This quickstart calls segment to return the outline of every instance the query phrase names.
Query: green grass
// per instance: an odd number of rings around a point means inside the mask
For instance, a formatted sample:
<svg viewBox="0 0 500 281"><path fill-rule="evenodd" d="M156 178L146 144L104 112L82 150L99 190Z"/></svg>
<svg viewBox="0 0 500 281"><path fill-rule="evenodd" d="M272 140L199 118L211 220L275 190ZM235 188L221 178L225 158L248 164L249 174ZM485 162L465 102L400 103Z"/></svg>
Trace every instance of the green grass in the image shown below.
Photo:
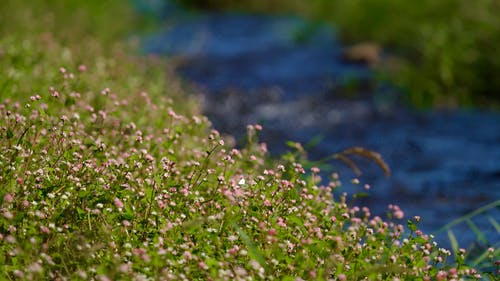
<svg viewBox="0 0 500 281"><path fill-rule="evenodd" d="M500 58L496 46L500 44L500 0L490 0L466 1L461 0L421 1L379 0L293 0L255 0L247 1L225 0L178 0L178 2L194 7L210 9L233 9L247 11L282 13L293 13L310 19L314 22L326 22L331 24L337 29L346 43L375 42L385 47L390 57L378 66L384 80L389 80L398 85L412 104L418 107L438 107L479 106L498 109L500 100L498 79L493 78L500 69Z"/></svg>
<svg viewBox="0 0 500 281"><path fill-rule="evenodd" d="M474 218L481 216L487 217L492 226L498 235L500 235L500 225L490 212L500 208L500 200L496 200L469 213L446 224L434 234L436 235L446 231L448 235L452 248L453 254L456 259L461 259L470 265L481 269L484 273L489 272L491 280L494 280L495 268L491 265L491 260L498 260L500 257L500 241L489 241L481 230L473 221ZM476 234L476 242L471 246L466 255L462 255L463 250L458 243L453 229L455 226L466 223L471 230Z"/></svg>
<svg viewBox="0 0 500 281"><path fill-rule="evenodd" d="M248 126L248 143L239 151L226 144L218 132L211 129L209 121L199 114L199 103L181 90L178 79L164 70L169 61L132 56L133 46L123 45L125 32L143 25L121 1L53 1L3 1L0 7L0 150L0 280L141 280L147 278L158 280L358 280L364 278L371 280L409 280L442 279L443 275L477 279L480 273L460 260L454 263L445 262L452 252L441 248L427 235L418 231L418 219L409 218L407 224L411 231L405 232L401 210L393 205L388 219L372 216L370 210L346 205L347 195L333 197L332 192L340 186L336 179L321 187L317 167L306 172L292 153L280 161L270 159L263 144L258 141L259 126ZM483 260L493 262L494 255Z"/></svg>

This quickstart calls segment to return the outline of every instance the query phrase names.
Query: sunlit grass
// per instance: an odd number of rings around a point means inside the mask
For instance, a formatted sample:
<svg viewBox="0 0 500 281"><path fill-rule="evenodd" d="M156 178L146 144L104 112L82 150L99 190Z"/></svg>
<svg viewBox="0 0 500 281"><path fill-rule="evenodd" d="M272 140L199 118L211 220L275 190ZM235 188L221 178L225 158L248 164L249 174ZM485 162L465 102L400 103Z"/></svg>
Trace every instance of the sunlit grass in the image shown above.
<svg viewBox="0 0 500 281"><path fill-rule="evenodd" d="M165 72L164 66L168 61L134 57L121 42L123 38L113 25L126 9L117 1L105 2L105 10L97 0L78 7L81 16L70 17L75 6L64 6L65 1L25 2L8 0L9 9L0 9L3 21L0 42L0 236L0 280L142 280L148 278L159 280L357 280L365 277L371 280L441 280L464 277L478 280L481 274L461 261L447 263L451 252L438 246L431 237L418 230L418 218L411 218L404 224L404 212L395 205L391 205L388 218L373 216L367 208L346 205L348 195L334 196L332 192L340 187L335 177L326 185L321 184L316 166L306 170L299 160L291 157L276 162L268 157L265 144L258 141L259 125L248 125L248 141L240 150L231 147L199 112L199 104L182 91L176 78ZM124 23L120 28L133 29L136 23ZM89 23L93 15L99 19L99 24ZM54 24L43 26L44 18ZM18 25L21 18L26 26Z"/></svg>

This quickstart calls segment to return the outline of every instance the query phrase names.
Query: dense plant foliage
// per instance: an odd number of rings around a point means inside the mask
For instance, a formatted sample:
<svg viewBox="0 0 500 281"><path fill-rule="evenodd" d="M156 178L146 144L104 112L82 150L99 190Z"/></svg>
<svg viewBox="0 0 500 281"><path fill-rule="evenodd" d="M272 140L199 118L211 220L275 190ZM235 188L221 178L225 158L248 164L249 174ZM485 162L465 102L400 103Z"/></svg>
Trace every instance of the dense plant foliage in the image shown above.
<svg viewBox="0 0 500 281"><path fill-rule="evenodd" d="M87 1L77 8L82 17L69 18L66 13L75 9L67 0L34 2L6 1L10 10L1 9L3 22L0 40L0 243L0 279L40 280L142 280L148 277L159 280L244 280L267 279L300 280L354 280L361 279L398 280L451 280L463 277L480 279L480 273L464 264L465 250L454 252L455 263L447 263L451 252L438 246L431 237L418 230L418 217L404 221L404 213L395 205L389 206L387 219L371 215L369 209L346 205L347 195L333 195L340 184L334 176L327 185L321 185L317 167L307 171L291 156L278 162L268 159L265 144L258 142L259 125L248 126L248 143L241 149L235 149L211 128L209 121L198 113L198 105L180 90L177 80L166 72L156 59L135 58L112 40L121 32L110 28L117 18L112 11L127 12L118 1L104 1L106 9L101 9L102 1ZM101 19L100 31L71 32L73 27L65 22L82 22L75 30L90 26L94 15ZM16 26L21 18L32 25L32 29ZM45 19L51 24L45 26L34 24Z"/></svg>
<svg viewBox="0 0 500 281"><path fill-rule="evenodd" d="M386 60L380 67L385 77L400 86L415 106L440 106L453 107L459 105L477 105L489 107L494 102L498 106L500 99L498 92L500 85L495 76L500 69L500 58L497 46L500 42L500 1L496 0L462 1L463 0L421 1L377 0L320 0L306 1L302 0L288 1L281 0L263 1L258 0L248 1L216 0L202 1L190 0L177 1L193 7L213 9L235 9L281 13L292 12L316 21L326 21L338 28L342 38L351 43L370 41L383 45L394 58Z"/></svg>
<svg viewBox="0 0 500 281"><path fill-rule="evenodd" d="M317 169L309 178L302 178L304 171L298 162L284 163L273 168L265 168L265 145L252 141L241 151L225 146L217 131L210 131L206 118L195 115L181 115L174 111L174 104L166 98L152 97L145 91L116 92L112 89L86 84L87 69L85 65L66 68L40 70L47 73L58 72L51 82L28 98L4 98L0 106L1 147L0 180L2 187L2 215L0 233L4 278L23 277L30 279L46 276L53 278L85 279L96 276L102 280L151 276L170 280L187 279L238 279L278 277L328 279L334 277L340 280L364 277L384 279L417 277L474 275L474 271L462 265L448 268L443 265L451 252L440 248L427 236L418 231L411 220L411 235L403 236L404 226L372 216L367 208L347 207L345 195L334 199L331 191L338 186L334 181L328 186L317 186ZM403 212L394 205L391 210L396 218L403 218ZM257 133L259 126L249 126L250 137Z"/></svg>

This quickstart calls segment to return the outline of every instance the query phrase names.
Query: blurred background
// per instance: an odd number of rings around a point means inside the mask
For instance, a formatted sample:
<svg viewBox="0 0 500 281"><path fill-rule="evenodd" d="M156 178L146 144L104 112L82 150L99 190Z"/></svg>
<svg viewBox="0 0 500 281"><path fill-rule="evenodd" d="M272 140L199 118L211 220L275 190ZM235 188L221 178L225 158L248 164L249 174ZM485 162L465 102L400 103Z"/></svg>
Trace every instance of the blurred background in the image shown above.
<svg viewBox="0 0 500 281"><path fill-rule="evenodd" d="M465 1L461 0L424 1L414 2L391 0L271 0L267 1L257 0L238 1L234 0L176 0L175 2L191 8L214 10L263 12L277 14L292 14L308 19L310 25L323 23L339 30L339 38L346 43L371 42L384 48L396 60L384 60L385 66L399 74L391 78L407 91L413 105L422 106L490 105L492 100L498 103L500 99L499 91L500 83L495 74L500 66L499 50L500 34L500 0ZM302 30L306 37L311 27Z"/></svg>
<svg viewBox="0 0 500 281"><path fill-rule="evenodd" d="M366 0L247 0L171 0L144 1L134 0L136 9L160 19L155 30L140 37L144 53L169 56L188 86L201 95L205 112L218 130L235 137L236 144L244 136L247 124L262 124L264 129L260 136L274 156L295 156L295 142L301 142L310 165L320 165L324 179L328 181L331 172L339 172L343 192L369 194L350 203L370 206L376 214L384 214L388 204L399 204L409 217L419 215L424 218L420 228L429 233L436 233L441 243L448 243L444 225L451 223L462 246L486 246L500 243L500 235L498 227L500 190L500 78L500 0L465 1L455 0L430 1ZM376 164L361 158L355 160L363 174L358 177L362 184L350 183L357 175L342 162L320 160L351 146L360 146L380 153L393 170L389 179ZM485 206L485 210L467 220L466 215Z"/></svg>
<svg viewBox="0 0 500 281"><path fill-rule="evenodd" d="M22 41L25 36L39 35L49 46L53 35L78 52L73 59L67 53L57 54L57 59L85 61L81 57L92 58L94 49L113 54L112 41L119 37L138 44L143 55L169 57L167 68L173 68L184 80L184 86L202 99L204 112L218 130L233 137L237 146L245 134L247 124L263 124L260 137L274 157L308 158L307 166L319 166L326 182L333 172L339 172L342 191L360 195L349 204L370 205L373 214L384 215L388 204L399 204L409 218L417 214L422 217L421 227L424 232L437 234L439 242L448 244L447 225L454 231L462 247L498 247L500 240L500 78L500 0L442 0L438 1L362 0L199 0L113 0L99 1L41 0L29 2L30 10L22 1L4 0L0 12L0 36ZM363 174L359 176L341 162L326 158L353 145L379 152L392 169L390 178L373 162L360 157L353 159ZM38 86L25 81L24 73L13 73L15 83L3 83L4 90L15 84L18 91L30 92ZM37 64L46 61L49 55L41 54L32 58L17 57L18 63L23 63L36 74ZM109 8L123 7L113 25L109 25ZM96 43L79 44L93 34L102 38ZM89 16L81 8L83 4L94 12ZM127 29L141 24L137 31ZM126 69L115 75L128 75ZM356 176L361 184L351 182ZM294 143L301 142L303 150ZM33 48L28 43L23 48Z"/></svg>

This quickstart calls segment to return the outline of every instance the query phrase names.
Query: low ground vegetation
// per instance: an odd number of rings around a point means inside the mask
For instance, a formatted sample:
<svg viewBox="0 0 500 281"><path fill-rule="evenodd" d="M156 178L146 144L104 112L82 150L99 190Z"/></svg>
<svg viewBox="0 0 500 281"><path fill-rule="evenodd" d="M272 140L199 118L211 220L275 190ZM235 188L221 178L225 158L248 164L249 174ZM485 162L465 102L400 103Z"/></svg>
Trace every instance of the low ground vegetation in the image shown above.
<svg viewBox="0 0 500 281"><path fill-rule="evenodd" d="M307 169L291 154L279 161L270 159L266 152L266 145L258 142L259 125L249 125L247 143L237 150L212 127L206 117L200 115L198 103L182 91L176 78L164 72L163 62L155 58L137 58L132 56L123 45L110 43L120 32L106 30L116 19L112 11L127 12L119 1L109 1L103 10L101 1L87 1L79 9L81 25L77 28L85 28L93 16L101 19L102 31L72 33L72 25L64 26L66 6L78 1L3 2L11 8L2 18L18 19L9 23L3 21L0 42L0 202L0 280L143 280L150 278L162 280L431 280L478 279L489 275L464 264L467 254L463 248L453 252L439 247L431 237L418 229L419 217L407 218L398 206L391 205L385 218L372 215L369 209L347 205L348 195L334 192L342 187L336 176L321 181L318 168ZM33 29L12 29L23 15L33 25ZM49 30L34 24L45 19L52 23ZM488 251L488 259L494 263L495 249Z"/></svg>

